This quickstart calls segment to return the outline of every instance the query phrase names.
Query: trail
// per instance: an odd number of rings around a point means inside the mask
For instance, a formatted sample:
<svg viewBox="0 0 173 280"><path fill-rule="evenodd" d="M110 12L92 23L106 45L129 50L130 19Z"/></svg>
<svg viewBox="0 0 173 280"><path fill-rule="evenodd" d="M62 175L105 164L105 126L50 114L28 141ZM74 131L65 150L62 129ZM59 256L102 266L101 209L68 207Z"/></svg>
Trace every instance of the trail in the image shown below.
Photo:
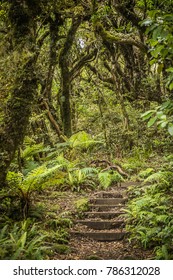
<svg viewBox="0 0 173 280"><path fill-rule="evenodd" d="M126 195L126 190L128 186L136 184L132 182L122 183L120 187L115 187L105 191L98 191L90 194L89 201L89 210L83 214L82 219L75 219L73 228L70 231L70 240L69 245L71 249L70 253L59 258L64 259L69 259L73 260L82 259L104 259L102 260L111 259L123 260L134 259L153 259L152 251L148 250L146 251L136 247L132 244L129 243L128 234L125 229L125 224L123 216L126 203L128 199Z"/></svg>

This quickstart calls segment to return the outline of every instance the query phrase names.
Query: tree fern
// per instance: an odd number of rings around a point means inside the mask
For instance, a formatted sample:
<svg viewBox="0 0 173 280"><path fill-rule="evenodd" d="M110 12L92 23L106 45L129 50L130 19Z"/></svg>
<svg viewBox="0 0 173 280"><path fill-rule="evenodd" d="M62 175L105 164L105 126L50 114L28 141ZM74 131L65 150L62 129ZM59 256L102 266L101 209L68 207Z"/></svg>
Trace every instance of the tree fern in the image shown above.
<svg viewBox="0 0 173 280"><path fill-rule="evenodd" d="M44 183L52 177L57 173L62 165L58 164L50 168L47 167L46 164L44 165L42 165L35 169L30 172L26 177L23 182L23 187L29 188L29 187L33 189L38 188L40 188L43 184Z"/></svg>

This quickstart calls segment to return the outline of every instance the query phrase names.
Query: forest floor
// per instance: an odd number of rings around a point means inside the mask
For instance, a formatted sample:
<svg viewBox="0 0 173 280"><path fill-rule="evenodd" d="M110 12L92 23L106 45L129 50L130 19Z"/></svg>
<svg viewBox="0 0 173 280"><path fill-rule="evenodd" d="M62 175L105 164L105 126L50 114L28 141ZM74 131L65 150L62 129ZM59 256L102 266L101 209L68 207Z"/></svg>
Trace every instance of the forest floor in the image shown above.
<svg viewBox="0 0 173 280"><path fill-rule="evenodd" d="M111 259L116 260L145 260L154 259L154 254L152 250L146 250L140 247L134 243L129 243L128 236L123 238L123 240L117 241L103 242L97 241L87 238L76 236L70 236L68 243L69 250L62 252L58 252L56 251L52 254L51 259L72 260L92 260L96 259L109 260ZM69 191L61 192L55 188L51 190L46 190L40 197L36 199L37 203L41 202L46 210L44 214L44 219L47 221L51 219L55 219L59 217L65 217L69 218L73 221L76 219L80 218L81 212L77 209L76 205L82 200L86 200L93 196L93 191L89 190L86 192L81 192L77 193ZM69 231L74 228L76 228L76 225L72 224L70 227ZM79 229L86 226L77 225Z"/></svg>

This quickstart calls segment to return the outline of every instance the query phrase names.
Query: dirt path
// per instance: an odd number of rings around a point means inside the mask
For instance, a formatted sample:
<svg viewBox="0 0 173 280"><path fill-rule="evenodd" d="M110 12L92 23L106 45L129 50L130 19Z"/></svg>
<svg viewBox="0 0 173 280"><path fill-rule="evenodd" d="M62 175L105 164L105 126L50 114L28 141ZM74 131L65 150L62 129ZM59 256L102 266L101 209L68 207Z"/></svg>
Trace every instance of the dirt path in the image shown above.
<svg viewBox="0 0 173 280"><path fill-rule="evenodd" d="M101 259L105 260L110 259L124 260L133 259L153 259L153 252L149 250L143 250L129 243L128 238L128 234L125 230L125 225L123 215L127 199L126 194L126 187L133 183L127 183L118 188L113 188L107 191L101 191L90 194L90 199L89 210L86 211L81 219L75 219L73 228L69 231L71 236L69 244L70 250L66 255L58 255L54 256L54 259L68 259L72 260L85 259Z"/></svg>

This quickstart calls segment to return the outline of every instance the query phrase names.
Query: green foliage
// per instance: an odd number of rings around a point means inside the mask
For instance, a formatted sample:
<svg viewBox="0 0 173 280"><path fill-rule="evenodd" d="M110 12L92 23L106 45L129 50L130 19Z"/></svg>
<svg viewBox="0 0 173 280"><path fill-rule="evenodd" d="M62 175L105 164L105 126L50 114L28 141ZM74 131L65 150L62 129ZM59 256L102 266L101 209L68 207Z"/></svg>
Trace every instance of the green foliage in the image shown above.
<svg viewBox="0 0 173 280"><path fill-rule="evenodd" d="M51 161L48 166L48 164L44 164L34 169L25 176L25 177L20 173L11 172L9 171L7 175L7 181L11 189L11 192L15 195L19 196L22 209L24 217L26 218L27 217L30 205L31 196L34 191L40 191L45 185L46 187L48 183L55 175L59 170L61 166L60 164L55 164L55 162L51 163Z"/></svg>
<svg viewBox="0 0 173 280"><path fill-rule="evenodd" d="M173 246L172 239L173 241L173 214L170 206L172 202L173 188L171 188L173 180L172 172L159 172L151 175L143 182L148 183L152 183L152 185L148 185L137 191L137 187L134 188L134 192L135 198L132 199L128 204L125 215L127 224L127 229L131 234L130 240L135 240L140 242L144 248L155 248L156 258L163 259L172 259L173 257L171 253Z"/></svg>
<svg viewBox="0 0 173 280"><path fill-rule="evenodd" d="M91 135L87 134L85 131L81 131L73 135L69 138L70 147L73 148L79 147L80 148L84 150L86 150L90 147L99 143L101 143L101 141L96 141L93 139L92 139Z"/></svg>
<svg viewBox="0 0 173 280"><path fill-rule="evenodd" d="M37 224L31 224L31 220L25 220L25 221L18 223L14 223L14 226L6 224L1 230L0 237L0 259L14 260L37 259L43 259L43 257L44 253L47 248L44 243L44 242L46 238L46 234L42 234L38 231L38 227Z"/></svg>
<svg viewBox="0 0 173 280"><path fill-rule="evenodd" d="M153 173L154 169L152 168L148 168L145 170L143 170L139 172L138 176L143 179L147 178L147 177Z"/></svg>
<svg viewBox="0 0 173 280"><path fill-rule="evenodd" d="M53 252L54 251L57 253L62 254L66 254L70 253L71 250L70 247L64 244L54 244L53 248Z"/></svg>
<svg viewBox="0 0 173 280"><path fill-rule="evenodd" d="M75 169L68 172L68 179L67 183L71 186L72 191L79 191L86 186L90 187L94 187L95 185L93 180L95 179L95 175L97 172L98 171L94 168L84 168L80 169Z"/></svg>
<svg viewBox="0 0 173 280"><path fill-rule="evenodd" d="M101 172L98 174L98 178L101 186L106 189L107 188L111 185L112 180L110 172Z"/></svg>
<svg viewBox="0 0 173 280"><path fill-rule="evenodd" d="M23 159L27 159L33 157L35 155L39 154L41 152L45 151L45 148L43 143L35 144L32 143L32 146L31 144L27 146L26 147L23 151L22 149L21 156Z"/></svg>
<svg viewBox="0 0 173 280"><path fill-rule="evenodd" d="M153 64L151 65L155 64L159 67L157 69L158 73L160 73L164 67L165 62L167 61L171 61L173 56L172 50L173 44L173 30L172 26L173 14L163 10L159 9L154 9L148 13L148 19L145 19L142 24L146 26L147 26L147 33L149 36L148 42L150 46L150 52L153 58L150 63ZM168 68L166 65L168 76L167 81L167 85L170 90L172 90L173 88L173 68L168 66Z"/></svg>
<svg viewBox="0 0 173 280"><path fill-rule="evenodd" d="M138 149L137 151L133 151L135 152L135 156L131 157L127 159L122 163L122 167L128 172L126 173L132 174L136 174L141 170L146 167L145 157L146 157L145 151L140 150Z"/></svg>
<svg viewBox="0 0 173 280"><path fill-rule="evenodd" d="M148 183L157 184L158 186L158 188L169 189L172 187L173 181L173 176L171 171L160 171L151 175L147 178L145 179L144 183Z"/></svg>
<svg viewBox="0 0 173 280"><path fill-rule="evenodd" d="M67 230L68 229L62 228L59 229L55 231L53 230L51 230L47 233L47 231L43 231L43 233L46 232L47 234L46 241L47 245L48 243L49 248L50 246L54 246L54 244L68 244L69 240L69 234Z"/></svg>
<svg viewBox="0 0 173 280"><path fill-rule="evenodd" d="M143 120L149 120L147 124L148 127L150 127L155 124L161 129L166 128L168 132L172 137L173 133L173 115L172 117L173 109L173 102L170 100L168 100L161 105L156 107L155 110L150 110L142 114L141 116Z"/></svg>
<svg viewBox="0 0 173 280"><path fill-rule="evenodd" d="M116 184L125 180L123 178L118 172L114 171L107 171L105 172L100 172L98 175L98 179L101 187L105 189L114 184Z"/></svg>
<svg viewBox="0 0 173 280"><path fill-rule="evenodd" d="M75 206L76 210L79 214L88 210L89 207L88 204L89 203L88 198L82 198L76 201L75 202Z"/></svg>
<svg viewBox="0 0 173 280"><path fill-rule="evenodd" d="M65 228L70 228L72 225L72 220L68 218L64 218L60 217L56 219L49 219L51 220L47 222L47 226L48 225L50 229L56 230L62 228L60 229Z"/></svg>

